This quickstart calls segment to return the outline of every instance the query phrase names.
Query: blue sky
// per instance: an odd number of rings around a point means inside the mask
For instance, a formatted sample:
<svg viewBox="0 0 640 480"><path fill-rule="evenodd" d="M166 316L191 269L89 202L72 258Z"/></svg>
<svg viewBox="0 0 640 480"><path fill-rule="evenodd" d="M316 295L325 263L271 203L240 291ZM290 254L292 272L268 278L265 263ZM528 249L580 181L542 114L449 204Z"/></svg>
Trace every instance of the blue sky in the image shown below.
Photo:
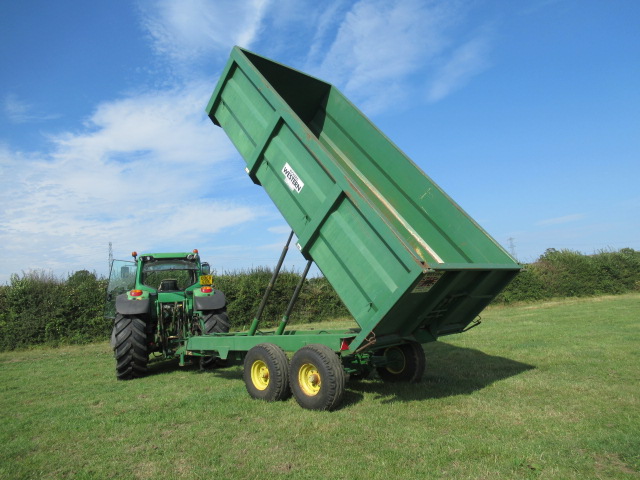
<svg viewBox="0 0 640 480"><path fill-rule="evenodd" d="M541 0L513 2L493 0L406 1L206 0L92 0L0 2L0 285L14 273L42 270L63 276L83 268L106 275L109 241L116 258L127 258L131 251L181 251L196 248L218 271L275 264L289 229L264 192L246 177L243 162L222 131L203 112L231 49L236 44L336 84L381 129L505 248L514 250L520 262L532 262L549 247L591 253L601 249L640 248L640 5L639 1ZM293 249L287 264L298 269L304 260Z"/></svg>

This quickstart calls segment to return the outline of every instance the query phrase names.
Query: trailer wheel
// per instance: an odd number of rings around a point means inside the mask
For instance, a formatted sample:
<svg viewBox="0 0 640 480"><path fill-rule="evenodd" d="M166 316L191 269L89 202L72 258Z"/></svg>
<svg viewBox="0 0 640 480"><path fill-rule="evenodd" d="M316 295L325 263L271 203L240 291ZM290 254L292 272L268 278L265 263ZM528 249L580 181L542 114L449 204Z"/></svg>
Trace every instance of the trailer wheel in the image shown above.
<svg viewBox="0 0 640 480"><path fill-rule="evenodd" d="M119 380L128 380L141 377L147 373L148 353L146 326L144 321L138 317L116 314L112 336L112 344L116 361L116 375Z"/></svg>
<svg viewBox="0 0 640 480"><path fill-rule="evenodd" d="M301 407L314 410L332 410L339 406L345 393L346 379L346 374L338 355L327 346L319 344L312 344L299 349L292 357L290 370L291 386L292 393Z"/></svg>
<svg viewBox="0 0 640 480"><path fill-rule="evenodd" d="M204 334L219 333L228 333L230 329L230 322L225 308L217 310L213 310L204 312ZM226 367L228 364L227 360L223 360L214 356L204 356L200 358L200 367L202 370L207 369L212 369L216 367Z"/></svg>
<svg viewBox="0 0 640 480"><path fill-rule="evenodd" d="M244 368L243 377L247 391L251 397L268 401L278 401L286 399L290 396L288 361L287 357L283 350L278 346L270 343L262 343L251 348L247 353L244 360Z"/></svg>
<svg viewBox="0 0 640 480"><path fill-rule="evenodd" d="M411 342L390 347L383 350L382 353L389 363L376 369L379 376L383 381L396 382L407 382L416 383L421 380L425 369L426 363L424 351L422 345L416 342Z"/></svg>

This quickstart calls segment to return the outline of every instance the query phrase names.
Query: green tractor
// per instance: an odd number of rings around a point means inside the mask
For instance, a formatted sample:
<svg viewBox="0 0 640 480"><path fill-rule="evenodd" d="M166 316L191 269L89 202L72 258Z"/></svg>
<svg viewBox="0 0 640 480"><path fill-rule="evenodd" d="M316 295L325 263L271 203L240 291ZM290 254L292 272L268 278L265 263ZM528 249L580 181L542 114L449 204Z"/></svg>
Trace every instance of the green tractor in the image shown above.
<svg viewBox="0 0 640 480"><path fill-rule="evenodd" d="M214 288L209 264L201 261L197 249L192 252L178 253L152 253L139 255L133 251L133 261L113 260L107 290L106 316L115 320L111 338L111 345L114 350L117 378L123 380L133 379L145 375L150 354L167 359L178 357L182 366L186 360L199 360L201 367L215 366L221 360L210 353L187 351L185 347L187 339L197 335L229 332L230 324L226 309L226 299L224 293Z"/></svg>

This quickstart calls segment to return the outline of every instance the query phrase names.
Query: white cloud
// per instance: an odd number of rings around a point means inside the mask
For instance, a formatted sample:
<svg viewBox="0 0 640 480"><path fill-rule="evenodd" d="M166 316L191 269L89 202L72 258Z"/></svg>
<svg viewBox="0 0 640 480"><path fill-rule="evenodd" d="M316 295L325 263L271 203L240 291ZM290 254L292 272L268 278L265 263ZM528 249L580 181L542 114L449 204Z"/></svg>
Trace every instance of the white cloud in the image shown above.
<svg viewBox="0 0 640 480"><path fill-rule="evenodd" d="M317 63L319 58L324 58L326 50L331 46L326 43L333 41L332 34L336 27L336 20L342 18L348 9L346 8L347 2L343 0L338 0L331 2L327 2L327 5L319 11L317 17L312 17L307 14L304 16L308 21L311 20L310 29L314 33L310 44L310 48L308 52L307 65L313 65Z"/></svg>
<svg viewBox="0 0 640 480"><path fill-rule="evenodd" d="M473 39L458 47L453 51L442 67L437 70L433 80L429 86L427 98L431 103L440 100L463 86L475 75L479 73L487 67L488 63L487 59L489 50L488 39L484 34Z"/></svg>
<svg viewBox="0 0 640 480"><path fill-rule="evenodd" d="M156 0L140 3L143 18L142 22L152 39L153 46L157 53L168 57L172 62L185 63L193 62L203 56L222 52L226 54L232 46L237 44L249 48L258 34L269 0L252 0L239 2L234 0Z"/></svg>
<svg viewBox="0 0 640 480"><path fill-rule="evenodd" d="M399 85L411 74L420 68L420 60L429 53L423 50L428 47L424 33L429 30L424 20L428 17L421 8L419 2L411 1L404 2L392 1L361 1L354 5L344 18L339 28L335 39L318 69L318 75L342 87L346 95L367 110L381 110L393 103L401 95L402 89Z"/></svg>
<svg viewBox="0 0 640 480"><path fill-rule="evenodd" d="M327 1L321 10L312 1L286 1L252 0L247 2L202 0L155 0L139 4L143 13L142 23L150 35L155 51L174 65L194 64L198 60L212 58L223 60L235 43L249 49L255 44L262 46L259 53L274 52L277 60L290 61L304 50L307 57L298 61L301 68L338 86L351 100L368 113L373 114L401 106L418 97L424 102L424 89L428 92L426 101L440 100L460 88L488 65L489 29L479 28L468 21L471 3L464 0L361 0L353 3L342 0Z"/></svg>
<svg viewBox="0 0 640 480"><path fill-rule="evenodd" d="M354 5L342 18L333 18L339 24L335 38L330 44L324 57L312 68L315 74L339 86L347 96L367 112L372 114L403 105L420 94L420 89L415 85L425 85L430 93L428 100L433 101L441 99L463 85L486 66L486 57L489 50L488 29L480 29L476 35L465 42L458 39L469 35L459 35L462 25L466 30L465 18L468 13L467 3L457 1L440 1L426 2L418 0L362 0ZM323 18L310 49L312 59L317 59L322 45L327 44L328 20ZM335 7L336 16L342 11Z"/></svg>
<svg viewBox="0 0 640 480"><path fill-rule="evenodd" d="M289 234L291 231L291 227L285 224L286 225L281 225L270 227L267 230L272 233L277 234L286 235L284 234Z"/></svg>
<svg viewBox="0 0 640 480"><path fill-rule="evenodd" d="M572 214L570 215L547 219L539 221L535 224L538 226L560 225L584 219L587 216L584 214Z"/></svg>
<svg viewBox="0 0 640 480"><path fill-rule="evenodd" d="M182 91L157 92L101 104L86 124L84 131L51 137L52 147L49 153L19 153L5 146L0 149L0 201L4 207L0 212L0 241L3 246L1 262L5 273L42 268L62 274L101 263L108 242L113 241L126 248L189 249L211 244L216 234L228 227L253 220L262 213L262 209L239 199L230 198L223 186L233 180L224 162L237 155L221 130L213 125L202 110L207 98L198 86Z"/></svg>
<svg viewBox="0 0 640 480"><path fill-rule="evenodd" d="M12 94L9 94L5 96L3 105L5 114L12 123L23 123L29 120L32 116L28 112L32 109L28 104L18 99L16 95Z"/></svg>
<svg viewBox="0 0 640 480"><path fill-rule="evenodd" d="M58 153L69 151L82 154L92 158L109 155L111 160L116 159L119 152L137 153L145 160L152 158L154 164L171 164L178 165L211 160L211 156L217 157L229 155L233 151L220 130L211 128L211 122L205 117L204 108L213 85L193 85L184 88L152 92L104 103L98 106L95 112L85 124L86 132L79 134L68 133L51 138L58 148Z"/></svg>
<svg viewBox="0 0 640 480"><path fill-rule="evenodd" d="M229 245L236 247L246 264L267 263L252 254L285 234L279 214L264 195L258 199L253 186L241 173L244 166L222 130L213 126L203 111L215 83L211 80L131 95L98 104L90 118L76 130L50 136L50 149L42 152L20 152L14 147L0 146L0 230L2 283L10 272L41 268L61 274L106 263L106 247L111 240L119 248L168 250L194 249L224 252ZM302 68L338 85L355 103L370 114L397 107L429 89L431 101L446 97L484 67L489 49L487 31L470 28L464 23L468 10L464 1L380 0L329 0L322 9L312 2L254 0L239 2L232 0L151 0L139 2L142 23L161 64L181 69L182 78L199 79L196 64L206 60L208 72L220 68L234 44L278 53L276 60L291 64L296 58ZM4 114L14 123L43 120L29 102L8 94L3 102ZM225 235L233 225L240 240ZM267 230L265 235L255 236L256 228ZM479 32L475 35L459 34L461 30Z"/></svg>
<svg viewBox="0 0 640 480"><path fill-rule="evenodd" d="M33 122L38 122L56 119L60 116L56 114L43 114L36 109L33 105L19 98L17 95L11 93L4 96L3 109L5 115L11 123L18 124Z"/></svg>

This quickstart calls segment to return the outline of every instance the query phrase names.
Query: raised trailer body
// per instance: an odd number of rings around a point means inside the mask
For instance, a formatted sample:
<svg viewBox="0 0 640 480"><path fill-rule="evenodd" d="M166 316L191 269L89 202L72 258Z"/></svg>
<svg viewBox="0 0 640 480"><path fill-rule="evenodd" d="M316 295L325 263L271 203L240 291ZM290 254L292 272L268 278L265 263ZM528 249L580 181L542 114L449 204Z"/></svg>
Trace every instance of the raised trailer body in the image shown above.
<svg viewBox="0 0 640 480"><path fill-rule="evenodd" d="M335 289L363 331L351 345L356 350L372 332L380 343L387 337L425 339L462 331L521 269L516 261L384 135L332 85L250 52L235 47L207 108L210 118L223 128L245 160L247 172L255 183L262 185L298 237L297 246L305 256L313 260Z"/></svg>
<svg viewBox="0 0 640 480"><path fill-rule="evenodd" d="M359 365L384 365L390 355L412 356L415 352L405 345L419 345L469 328L476 317L520 270L521 266L331 84L235 46L207 107L208 116L228 135L246 163L246 171L254 183L262 186L296 235L298 249L323 272L361 328L342 331L321 332L309 331L244 332L190 337L184 350L189 353L215 350L224 359L231 352L247 352L263 342L292 352L310 344L320 344L339 355L347 372L357 373Z"/></svg>

